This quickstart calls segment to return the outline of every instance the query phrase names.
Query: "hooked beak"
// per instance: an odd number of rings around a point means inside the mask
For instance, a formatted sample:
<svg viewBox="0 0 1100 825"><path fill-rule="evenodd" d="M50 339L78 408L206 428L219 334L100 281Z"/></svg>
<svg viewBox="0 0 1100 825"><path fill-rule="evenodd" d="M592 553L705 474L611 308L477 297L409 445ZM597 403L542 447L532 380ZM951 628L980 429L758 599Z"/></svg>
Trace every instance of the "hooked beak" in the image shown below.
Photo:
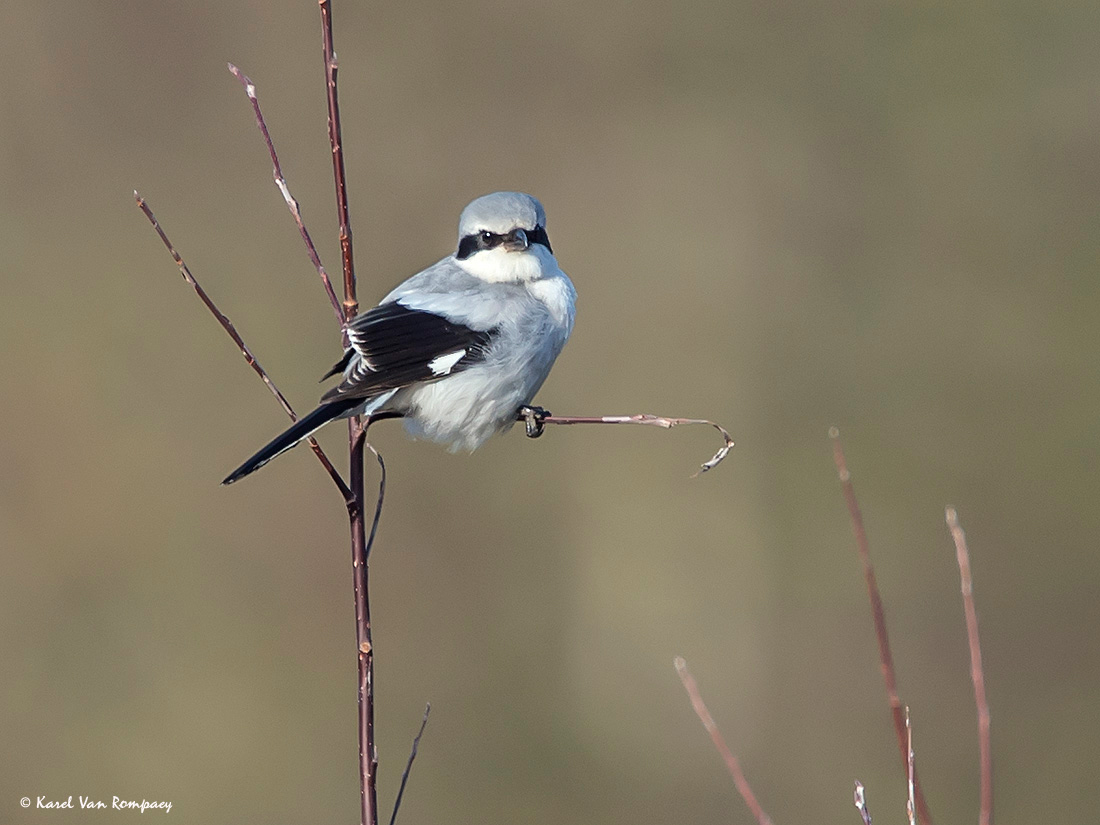
<svg viewBox="0 0 1100 825"><path fill-rule="evenodd" d="M504 246L507 251L526 251L529 247L529 242L526 233L523 229L517 228L505 236Z"/></svg>

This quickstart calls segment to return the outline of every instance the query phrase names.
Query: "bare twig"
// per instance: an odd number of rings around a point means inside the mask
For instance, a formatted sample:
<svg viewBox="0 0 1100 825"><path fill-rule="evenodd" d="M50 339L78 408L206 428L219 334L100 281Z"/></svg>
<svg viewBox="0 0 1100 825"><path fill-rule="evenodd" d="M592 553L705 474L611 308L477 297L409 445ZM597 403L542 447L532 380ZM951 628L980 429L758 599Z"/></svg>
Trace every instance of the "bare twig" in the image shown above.
<svg viewBox="0 0 1100 825"><path fill-rule="evenodd" d="M401 778L398 792L395 801L390 821L390 825L395 825L397 815L411 770L414 761L417 755L419 744L429 718L431 707L430 703L427 703L419 730L413 741L411 751Z"/></svg>
<svg viewBox="0 0 1100 825"><path fill-rule="evenodd" d="M693 478L716 467L727 455L734 444L732 437L724 428L712 421L701 419L679 418L643 414L627 416L604 416L592 417L547 415L540 418L542 423L564 425L587 424L630 424L649 425L669 429L676 426L701 424L713 427L723 436L724 444L713 457L702 464L700 469L693 474ZM517 420L523 420L522 414Z"/></svg>
<svg viewBox="0 0 1100 825"><path fill-rule="evenodd" d="M376 788L377 756L374 740L373 655L369 598L369 575L363 506L364 473L363 462L366 432L357 419L349 419L350 461L349 485L354 494L348 509L352 546L353 583L356 618L356 641L358 653L358 718L362 825L377 825L377 807Z"/></svg>
<svg viewBox="0 0 1100 825"><path fill-rule="evenodd" d="M339 237L341 249L344 278L344 316L349 321L357 314L358 308L352 244L352 234L350 224L337 85L338 64L334 48L331 5L329 0L318 0L322 20L323 52L325 66L328 112L328 127L333 156L333 164L340 232Z"/></svg>
<svg viewBox="0 0 1100 825"><path fill-rule="evenodd" d="M872 820L865 799L865 790L864 785L856 779L854 791L854 804L861 816L864 825L872 825Z"/></svg>
<svg viewBox="0 0 1100 825"><path fill-rule="evenodd" d="M384 461L379 451L367 440L365 445L375 457L380 469L380 478L378 495L375 510L365 548L365 557L369 562L369 556L375 540L384 501L386 489L387 473ZM371 425L377 421L393 416L371 416L364 427L364 436Z"/></svg>
<svg viewBox="0 0 1100 825"><path fill-rule="evenodd" d="M250 350L228 317L220 311L206 292L193 276L182 257L176 250L143 197L135 191L134 196L138 206L143 212L174 259L184 279L194 290L199 298L235 343L244 358L273 394L292 421L297 421L297 415L285 397L271 380ZM352 497L350 490L315 439L310 437L307 442L340 491L346 502Z"/></svg>
<svg viewBox="0 0 1100 825"><path fill-rule="evenodd" d="M674 664L695 711L726 764L728 770L740 794L759 825L771 825L771 819L761 807L746 778L735 755L731 752L699 692L696 681L688 669L685 660L681 657L675 657Z"/></svg>
<svg viewBox="0 0 1100 825"><path fill-rule="evenodd" d="M363 461L367 427L359 415L349 419L348 424L351 499L348 504L349 526L351 532L358 668L359 751L362 825L378 825L376 786L377 758L374 733L373 654L369 598L368 543L365 530ZM334 49L331 0L318 0L321 22L330 144L332 153L344 287L343 318L349 322L358 312L355 276L337 88L337 62ZM379 503L374 522L376 527L384 488L380 490Z"/></svg>
<svg viewBox="0 0 1100 825"><path fill-rule="evenodd" d="M990 714L985 687L978 624L973 594L973 585L967 544L965 534L959 523L957 512L953 507L947 507L945 512L946 522L955 544L961 583L961 587L970 653L972 679L977 709L980 753L980 825L993 825L993 796L992 757L990 735Z"/></svg>
<svg viewBox="0 0 1100 825"><path fill-rule="evenodd" d="M291 194L266 123L258 102L255 85L251 79L232 63L227 63L228 68L241 83L251 103L257 123L267 147L273 166L273 177L296 224L307 249L307 254L316 269L339 321L342 325L345 320L343 308L336 294L329 276L323 265L310 235L304 224L299 204Z"/></svg>
<svg viewBox="0 0 1100 825"><path fill-rule="evenodd" d="M899 747L904 765L908 763L907 737L904 711L898 694L895 670L886 625L883 604L871 560L866 533L837 428L833 427L828 431L833 443L834 459L848 509L868 592L879 650L881 668ZM931 816L918 781L914 775L916 791L917 811L923 825L931 825Z"/></svg>
<svg viewBox="0 0 1100 825"><path fill-rule="evenodd" d="M916 825L915 782L915 756L912 741L912 731L909 708L905 706L905 722L907 737L907 813L910 825Z"/></svg>

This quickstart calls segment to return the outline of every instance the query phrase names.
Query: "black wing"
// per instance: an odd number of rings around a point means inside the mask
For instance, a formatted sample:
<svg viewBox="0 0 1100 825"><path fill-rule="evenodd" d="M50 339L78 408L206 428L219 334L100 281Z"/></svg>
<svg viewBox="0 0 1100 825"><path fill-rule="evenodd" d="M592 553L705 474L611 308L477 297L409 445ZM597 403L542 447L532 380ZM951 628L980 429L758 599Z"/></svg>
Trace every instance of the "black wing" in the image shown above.
<svg viewBox="0 0 1100 825"><path fill-rule="evenodd" d="M346 368L354 352L360 356L355 367L340 384L322 395L322 404L346 398L363 398L418 382L436 379L458 372L483 359L485 351L498 330L476 330L432 312L409 308L395 301L376 307L354 319L347 329L351 348L329 374L334 374Z"/></svg>

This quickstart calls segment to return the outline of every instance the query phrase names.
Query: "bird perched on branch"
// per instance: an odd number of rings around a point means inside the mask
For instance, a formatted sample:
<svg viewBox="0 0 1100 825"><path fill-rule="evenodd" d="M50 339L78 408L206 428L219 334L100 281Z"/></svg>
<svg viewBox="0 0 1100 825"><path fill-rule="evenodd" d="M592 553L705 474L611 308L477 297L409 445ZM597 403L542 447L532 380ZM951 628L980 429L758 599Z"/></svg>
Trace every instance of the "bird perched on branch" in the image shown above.
<svg viewBox="0 0 1100 825"><path fill-rule="evenodd" d="M342 373L342 380L322 396L320 405L252 456L222 482L229 485L259 468L333 420L358 415L402 415L410 434L448 445L451 450L474 450L492 435L509 429L521 411L528 415L528 434L533 434L530 404L571 333L575 311L575 288L555 260L547 234L544 208L533 196L515 192L498 192L473 200L460 215L458 250L400 284L375 307L351 320L346 329L350 346L325 378Z"/></svg>

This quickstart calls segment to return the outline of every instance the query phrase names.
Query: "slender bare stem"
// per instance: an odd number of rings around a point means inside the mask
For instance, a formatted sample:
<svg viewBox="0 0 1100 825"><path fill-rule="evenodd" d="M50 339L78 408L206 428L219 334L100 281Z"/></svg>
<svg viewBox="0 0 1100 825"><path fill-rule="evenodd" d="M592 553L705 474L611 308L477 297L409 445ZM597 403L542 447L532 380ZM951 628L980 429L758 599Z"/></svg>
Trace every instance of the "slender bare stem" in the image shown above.
<svg viewBox="0 0 1100 825"><path fill-rule="evenodd" d="M713 427L723 436L724 444L713 457L702 464L700 469L693 474L693 478L716 467L727 455L734 444L732 437L725 429L716 423L708 420L659 416L647 414L625 416L598 416L594 417L546 415L540 419L544 424L568 425L585 424L630 424L647 425L670 429L676 426L701 424ZM516 420L524 420L524 415L519 415Z"/></svg>
<svg viewBox="0 0 1100 825"><path fill-rule="evenodd" d="M973 593L973 586L968 549L965 534L959 523L957 512L953 507L947 507L945 512L946 522L955 544L959 570L971 661L971 673L977 709L980 756L980 825L993 825L993 795L992 756L990 736L990 714L985 685L977 617Z"/></svg>
<svg viewBox="0 0 1100 825"><path fill-rule="evenodd" d="M675 657L674 664L695 711L715 746L725 762L728 770L740 794L759 825L771 825L771 819L761 807L746 778L736 757L730 750L700 694L696 681L688 669L685 660L681 657Z"/></svg>
<svg viewBox="0 0 1100 825"><path fill-rule="evenodd" d="M833 427L828 431L833 443L834 459L849 513L865 578L879 650L880 660L888 701L892 714L899 747L904 765L908 761L907 739L904 710L898 694L895 670L887 630L882 600L870 556L869 545L860 509L856 497L837 428ZM916 784L917 811L923 825L931 825L931 816L918 781Z"/></svg>
<svg viewBox="0 0 1100 825"><path fill-rule="evenodd" d="M349 522L352 546L352 559L358 659L358 724L362 825L377 825L376 771L377 759L374 741L373 673L373 650L369 598L369 573L367 561L367 546L363 506L364 472L363 462L366 433L358 418L349 420L351 458L349 482L353 497L348 506Z"/></svg>
<svg viewBox="0 0 1100 825"><path fill-rule="evenodd" d="M361 797L363 809L362 813L364 825L377 825L377 801L376 790L377 756L374 740L373 665L373 649L369 599L369 557L381 516L386 490L386 468L382 456L367 440L369 426L376 421L395 416L385 415L367 419L362 425L358 417L353 420L358 427L350 448L352 462L351 487L363 491L363 467L364 449L369 449L376 459L380 469L379 489L369 534L365 534L365 520L362 505L364 498L362 494L348 506L352 543L353 581L356 612L356 631L358 651L358 686Z"/></svg>
<svg viewBox="0 0 1100 825"><path fill-rule="evenodd" d="M864 785L856 779L854 791L854 804L861 816L864 825L872 825L872 819L866 803Z"/></svg>
<svg viewBox="0 0 1100 825"><path fill-rule="evenodd" d="M909 708L905 706L905 723L907 738L907 813L910 825L916 825L915 782L915 756L912 741L912 731Z"/></svg>
<svg viewBox="0 0 1100 825"><path fill-rule="evenodd" d="M255 83L232 63L227 63L228 68L241 83L251 103L258 126L268 149L273 166L273 177L296 224L307 249L307 254L316 269L336 314L338 322L342 325L345 320L343 308L336 294L330 278L320 259L319 255L303 220L299 204L291 194L266 123L257 99Z"/></svg>
<svg viewBox="0 0 1100 825"><path fill-rule="evenodd" d="M427 724L431 708L430 703L427 703L419 730L413 741L411 751L401 778L398 792L395 801L389 825L394 825L412 767L414 761L417 755L419 744Z"/></svg>
<svg viewBox="0 0 1100 825"><path fill-rule="evenodd" d="M297 415L285 397L271 380L250 350L228 317L221 312L192 274L181 256L176 250L145 200L135 190L134 195L137 204L150 222L176 263L185 281L191 285L199 298L235 343L244 358L273 394L292 421L297 421ZM351 498L351 492L316 440L311 437L307 440L311 448L340 491L342 497L347 501Z"/></svg>
<svg viewBox="0 0 1100 825"><path fill-rule="evenodd" d="M361 804L361 825L378 825L376 784L377 760L374 732L373 655L369 598L368 543L365 527L363 461L369 423L356 416L348 421L351 498L348 503L349 525L351 533L359 688L358 697ZM332 10L330 0L319 0L330 142L332 154L344 286L343 319L349 322L358 312L355 275L337 87L337 62L334 48ZM375 514L374 527L380 515L384 485L380 490L379 503ZM380 463L382 458L372 449Z"/></svg>
<svg viewBox="0 0 1100 825"><path fill-rule="evenodd" d="M337 89L338 64L334 48L331 3L327 0L318 0L322 20L323 52L325 67L328 109L328 127L333 156L333 162L340 232L339 237L341 249L344 278L344 316L349 321L357 314L358 308L352 241L349 213L340 116Z"/></svg>

